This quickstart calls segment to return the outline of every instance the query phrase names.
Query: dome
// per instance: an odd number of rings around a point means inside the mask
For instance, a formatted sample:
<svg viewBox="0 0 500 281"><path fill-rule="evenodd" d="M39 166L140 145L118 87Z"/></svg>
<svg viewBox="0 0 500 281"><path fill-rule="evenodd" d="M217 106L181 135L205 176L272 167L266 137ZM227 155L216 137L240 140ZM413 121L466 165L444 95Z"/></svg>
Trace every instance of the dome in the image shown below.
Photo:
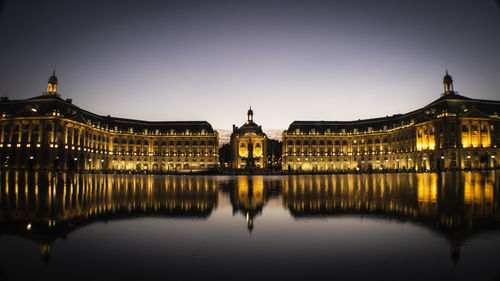
<svg viewBox="0 0 500 281"><path fill-rule="evenodd" d="M54 71L52 76L49 78L48 83L55 84L59 83L58 82L58 80L56 76L55 75L55 71Z"/></svg>
<svg viewBox="0 0 500 281"><path fill-rule="evenodd" d="M253 110L250 108L247 113L247 115L253 115Z"/></svg>
<svg viewBox="0 0 500 281"><path fill-rule="evenodd" d="M264 134L261 127L258 125L254 123L246 123L238 129L238 133L241 135L243 135L247 133L254 133L258 135L262 135Z"/></svg>
<svg viewBox="0 0 500 281"><path fill-rule="evenodd" d="M443 79L443 83L447 84L451 84L453 82L452 78L448 73L447 71L446 74Z"/></svg>

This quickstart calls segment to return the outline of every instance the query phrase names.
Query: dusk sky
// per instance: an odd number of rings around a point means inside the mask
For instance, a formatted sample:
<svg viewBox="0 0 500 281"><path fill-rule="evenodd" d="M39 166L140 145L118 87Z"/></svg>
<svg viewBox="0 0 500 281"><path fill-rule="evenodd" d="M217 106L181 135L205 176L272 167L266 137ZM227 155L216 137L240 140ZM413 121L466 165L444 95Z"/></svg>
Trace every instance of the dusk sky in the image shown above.
<svg viewBox="0 0 500 281"><path fill-rule="evenodd" d="M442 78L447 67L455 82L455 89L462 95L483 99L500 99L500 4L494 0L428 0L412 1L394 0L346 1L124 1L32 1L17 0L0 2L0 95L16 100L41 95L54 66L59 80L59 91L63 98L72 98L77 106L98 114L146 120L208 120L215 129L231 130L232 124L243 125L249 104L254 109L256 122L266 130L285 129L293 120L349 120L378 117L411 111L427 104L438 98L443 91Z"/></svg>

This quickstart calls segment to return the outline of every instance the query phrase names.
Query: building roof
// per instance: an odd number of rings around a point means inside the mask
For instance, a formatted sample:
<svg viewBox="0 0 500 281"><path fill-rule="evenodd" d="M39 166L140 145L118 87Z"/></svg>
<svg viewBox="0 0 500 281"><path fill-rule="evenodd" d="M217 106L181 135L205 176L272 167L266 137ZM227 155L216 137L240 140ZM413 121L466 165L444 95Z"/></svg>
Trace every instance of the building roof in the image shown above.
<svg viewBox="0 0 500 281"><path fill-rule="evenodd" d="M251 122L252 123L246 123L242 126L236 129L233 133L234 134L239 135L243 135L249 133L254 133L258 135L265 135L263 131L261 126L260 126L255 123Z"/></svg>
<svg viewBox="0 0 500 281"><path fill-rule="evenodd" d="M57 96L49 95L43 95L23 100L4 100L0 101L0 114L5 114L9 117L29 117L52 116L56 111L60 117L64 117L78 122L98 125L104 128L115 129L116 126L119 131L127 131L131 128L136 132L140 132L146 129L153 131L158 130L165 132L173 130L176 132L183 132L188 129L192 132L196 133L205 130L206 133L213 133L214 131L211 125L206 121L150 121L138 120L99 115L82 109L73 104L70 99L64 100Z"/></svg>
<svg viewBox="0 0 500 281"><path fill-rule="evenodd" d="M310 132L313 130L320 135L328 130L331 132L340 132L344 129L346 133L352 132L356 129L360 132L368 131L370 129L375 131L394 128L403 125L407 125L413 122L433 119L444 112L471 117L487 117L500 114L500 101L484 100L474 99L456 94L442 96L429 104L419 109L403 114L397 114L379 118L352 120L354 121L296 121L292 122L286 132L291 133L298 129L302 132Z"/></svg>

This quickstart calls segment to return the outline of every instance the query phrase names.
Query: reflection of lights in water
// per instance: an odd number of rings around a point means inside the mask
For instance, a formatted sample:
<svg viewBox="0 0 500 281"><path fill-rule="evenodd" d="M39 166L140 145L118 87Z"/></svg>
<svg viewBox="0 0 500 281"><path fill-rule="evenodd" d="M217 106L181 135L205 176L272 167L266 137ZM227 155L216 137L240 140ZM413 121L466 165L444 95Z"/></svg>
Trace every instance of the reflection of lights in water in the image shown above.
<svg viewBox="0 0 500 281"><path fill-rule="evenodd" d="M441 174L430 173L426 174L320 175L312 176L308 175L267 178L260 176L238 176L232 185L231 202L243 216L249 231L259 224L259 217L265 210L268 196L282 196L284 208L290 209L292 216L319 216L338 215L344 213L357 213L379 215L383 213L416 220L425 223L427 218L438 218L441 227L461 227L467 224L475 225L477 219L487 219L499 209L496 205L498 186L492 173L458 173L463 180L456 180L457 175L449 173ZM64 229L67 222L73 218L94 215L104 217L125 211L131 215L140 214L144 212L162 214L167 212L171 215L179 216L207 216L217 208L217 199L218 187L226 178L197 177L108 175L44 176L40 176L40 181L36 178L26 186L27 176L23 171L18 174L6 171L0 194L3 208L15 208L20 220L19 229L33 234L48 226L54 234ZM8 198L15 199L18 192L21 200L19 204L5 205ZM26 206L37 206L39 218ZM42 226L37 219L42 217L46 219ZM274 183L280 187L279 191L274 189ZM18 181L20 190L14 189Z"/></svg>

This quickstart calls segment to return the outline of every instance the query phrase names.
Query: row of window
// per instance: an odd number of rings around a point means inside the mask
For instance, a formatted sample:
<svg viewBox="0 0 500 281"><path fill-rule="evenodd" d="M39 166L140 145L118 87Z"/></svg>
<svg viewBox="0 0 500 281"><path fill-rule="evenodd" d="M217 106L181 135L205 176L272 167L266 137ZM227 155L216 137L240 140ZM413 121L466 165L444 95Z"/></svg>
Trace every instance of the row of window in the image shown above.
<svg viewBox="0 0 500 281"><path fill-rule="evenodd" d="M81 133L80 129L60 126L61 125L56 125L56 132L62 133L64 128L66 129L66 134L68 139L78 140L78 138L82 139L90 139L96 141L108 142L110 136L104 136L98 133L93 133L86 130ZM2 129L4 136L23 134L28 134L27 126L16 125L12 127L9 125L5 125ZM39 133L39 125L31 125L31 133ZM139 144L144 143L148 145L149 141L145 141L137 140L139 141L128 140L129 143L137 143ZM52 124L45 125L46 131L50 134L52 131ZM113 142L119 142L123 143L128 141L125 139L119 140L115 138ZM215 141L207 141L208 145L213 145ZM206 141L201 141L203 146ZM155 144L158 144L159 142L155 140ZM167 143L164 141L160 143ZM200 135L206 135L205 133ZM13 129L11 132L11 128ZM172 141L169 142L172 143Z"/></svg>
<svg viewBox="0 0 500 281"><path fill-rule="evenodd" d="M290 146L294 145L297 146L323 146L325 145L330 146L334 145L338 147L339 145L345 146L349 145L356 146L371 145L375 144L376 145L380 145L381 142L380 139L373 140L375 141L369 140L366 142L363 140L360 142L354 139L352 143L344 140L345 141L314 141L316 140L310 141L306 141L308 140L303 141L299 140L295 141L289 140L285 143ZM382 143L383 143L387 145L388 144L387 139L383 139ZM408 142L408 140L405 140L401 142ZM396 144L400 141L396 142L395 140L394 144Z"/></svg>

